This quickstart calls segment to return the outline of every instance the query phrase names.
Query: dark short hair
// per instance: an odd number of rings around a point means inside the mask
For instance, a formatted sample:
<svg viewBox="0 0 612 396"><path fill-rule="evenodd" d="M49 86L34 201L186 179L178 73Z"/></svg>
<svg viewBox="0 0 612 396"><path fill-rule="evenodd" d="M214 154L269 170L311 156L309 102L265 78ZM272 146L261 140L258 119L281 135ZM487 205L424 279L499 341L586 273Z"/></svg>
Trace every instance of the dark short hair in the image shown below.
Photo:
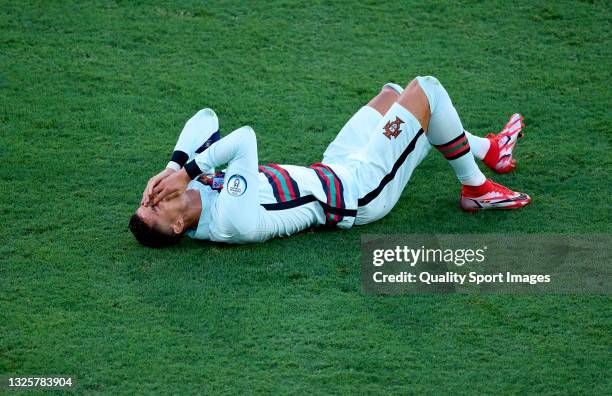
<svg viewBox="0 0 612 396"><path fill-rule="evenodd" d="M169 235L164 233L145 223L139 215L135 214L130 219L129 228L136 239L139 243L145 246L155 248L161 248L173 245L179 242L181 238L180 234Z"/></svg>

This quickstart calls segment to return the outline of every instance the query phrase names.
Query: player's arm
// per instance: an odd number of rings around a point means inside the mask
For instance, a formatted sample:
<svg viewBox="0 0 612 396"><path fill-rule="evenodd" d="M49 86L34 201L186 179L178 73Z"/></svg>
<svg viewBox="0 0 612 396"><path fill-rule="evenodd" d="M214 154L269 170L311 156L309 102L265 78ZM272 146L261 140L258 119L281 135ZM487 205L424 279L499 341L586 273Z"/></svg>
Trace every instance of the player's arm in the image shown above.
<svg viewBox="0 0 612 396"><path fill-rule="evenodd" d="M176 172L173 168L167 167L159 173L149 179L143 193L141 201L141 205L148 206L150 202L151 194L153 193L153 189L164 179L172 174Z"/></svg>
<svg viewBox="0 0 612 396"><path fill-rule="evenodd" d="M176 144L170 161L166 167L177 171L183 167L188 161L194 158L196 154L203 152L214 143L220 139L218 118L212 109L207 108L201 110L188 120L180 134Z"/></svg>
<svg viewBox="0 0 612 396"><path fill-rule="evenodd" d="M154 187L152 203L155 204L168 196L183 192L190 180L195 179L203 173L207 173L211 171L216 167L226 164L230 167L236 162L249 155L254 149L256 153L256 143L253 130L247 126L239 129L231 133L217 142L201 153L195 155L194 159L186 163L184 167L161 181Z"/></svg>
<svg viewBox="0 0 612 396"><path fill-rule="evenodd" d="M150 199L154 189L162 180L179 170L190 160L194 158L196 154L204 151L220 138L218 118L212 109L206 109L201 110L188 120L181 132L176 143L172 156L165 169L150 179L144 189L141 204L146 206L150 203Z"/></svg>

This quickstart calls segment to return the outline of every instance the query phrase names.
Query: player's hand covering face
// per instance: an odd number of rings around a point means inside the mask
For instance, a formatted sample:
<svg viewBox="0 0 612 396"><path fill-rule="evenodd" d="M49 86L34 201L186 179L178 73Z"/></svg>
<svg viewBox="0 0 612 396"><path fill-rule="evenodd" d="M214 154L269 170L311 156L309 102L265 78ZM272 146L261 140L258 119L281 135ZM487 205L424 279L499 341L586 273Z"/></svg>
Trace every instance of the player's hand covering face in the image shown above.
<svg viewBox="0 0 612 396"><path fill-rule="evenodd" d="M164 179L177 171L171 168L167 168L162 171L156 175L149 179L146 187L143 192L141 203L142 206L147 206L151 203L151 199L153 195L153 191L156 186Z"/></svg>
<svg viewBox="0 0 612 396"><path fill-rule="evenodd" d="M184 192L190 180L190 178L184 168L179 171L174 173L160 181L153 189L153 193L149 204L155 205L165 199L177 196Z"/></svg>

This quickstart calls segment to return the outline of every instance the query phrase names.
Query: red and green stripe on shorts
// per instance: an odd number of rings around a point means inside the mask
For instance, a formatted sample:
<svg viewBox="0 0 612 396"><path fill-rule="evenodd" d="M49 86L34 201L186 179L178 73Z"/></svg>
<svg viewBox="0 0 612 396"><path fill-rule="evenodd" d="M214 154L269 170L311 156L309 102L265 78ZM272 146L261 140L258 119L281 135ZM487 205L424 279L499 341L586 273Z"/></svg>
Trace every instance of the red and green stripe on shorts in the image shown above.
<svg viewBox="0 0 612 396"><path fill-rule="evenodd" d="M314 170L318 177L322 185L324 191L327 197L327 209L324 208L326 216L326 225L334 225L342 221L343 217L330 211L329 208L345 208L344 193L342 182L331 168L321 163L315 163L309 167Z"/></svg>
<svg viewBox="0 0 612 396"><path fill-rule="evenodd" d="M458 137L444 144L440 145L434 145L435 148L442 153L444 157L448 160L454 160L461 157L466 154L470 151L470 146L467 137L463 131Z"/></svg>
<svg viewBox="0 0 612 396"><path fill-rule="evenodd" d="M276 164L268 164L259 166L259 171L265 175L272 187L273 192L277 202L285 202L293 200L300 197L300 192L296 182L289 174L286 170Z"/></svg>

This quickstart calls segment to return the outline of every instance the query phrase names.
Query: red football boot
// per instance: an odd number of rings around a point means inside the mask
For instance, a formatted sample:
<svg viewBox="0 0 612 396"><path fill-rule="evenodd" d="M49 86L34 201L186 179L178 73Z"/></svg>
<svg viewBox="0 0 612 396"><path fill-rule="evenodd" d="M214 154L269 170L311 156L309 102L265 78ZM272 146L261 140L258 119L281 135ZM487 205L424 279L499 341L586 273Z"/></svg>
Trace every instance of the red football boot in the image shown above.
<svg viewBox="0 0 612 396"><path fill-rule="evenodd" d="M480 186L469 186L463 185L461 190L460 207L466 211L474 211L492 209L515 209L520 208L530 203L531 199L527 194L520 192L516 192L509 189L488 179Z"/></svg>
<svg viewBox="0 0 612 396"><path fill-rule="evenodd" d="M492 133L486 136L490 141L490 147L483 161L488 167L499 173L506 173L515 168L517 162L513 158L512 153L518 139L524 135L521 132L524 126L523 117L517 113L511 116L509 121L500 133L496 135Z"/></svg>

